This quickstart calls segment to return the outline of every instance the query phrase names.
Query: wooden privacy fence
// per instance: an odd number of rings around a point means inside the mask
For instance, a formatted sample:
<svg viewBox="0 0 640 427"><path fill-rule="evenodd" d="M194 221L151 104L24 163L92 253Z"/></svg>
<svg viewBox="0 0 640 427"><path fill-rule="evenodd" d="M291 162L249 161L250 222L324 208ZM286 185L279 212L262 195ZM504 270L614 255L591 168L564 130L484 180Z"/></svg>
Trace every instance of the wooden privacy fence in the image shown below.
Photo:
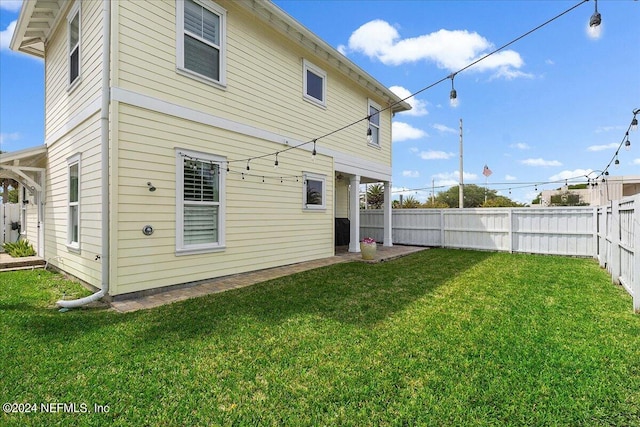
<svg viewBox="0 0 640 427"><path fill-rule="evenodd" d="M640 194L617 201L613 201L608 205L597 208L597 252L596 256L601 266L611 274L613 282L621 284L633 297L634 311L640 311Z"/></svg>
<svg viewBox="0 0 640 427"><path fill-rule="evenodd" d="M17 240L19 236L19 229L16 227L20 220L20 204L0 204L0 250L2 250L1 245L7 242L13 242Z"/></svg>
<svg viewBox="0 0 640 427"><path fill-rule="evenodd" d="M615 201L604 207L556 207L457 209L394 209L392 215L392 242L396 244L513 252L560 255L597 258L602 266L610 272L614 282L622 284L633 297L635 311L640 310L640 254L633 248L640 248L640 210L633 208L640 205L640 194L632 198ZM383 212L379 210L361 210L360 221L360 233L362 237L372 237L378 241L383 241Z"/></svg>

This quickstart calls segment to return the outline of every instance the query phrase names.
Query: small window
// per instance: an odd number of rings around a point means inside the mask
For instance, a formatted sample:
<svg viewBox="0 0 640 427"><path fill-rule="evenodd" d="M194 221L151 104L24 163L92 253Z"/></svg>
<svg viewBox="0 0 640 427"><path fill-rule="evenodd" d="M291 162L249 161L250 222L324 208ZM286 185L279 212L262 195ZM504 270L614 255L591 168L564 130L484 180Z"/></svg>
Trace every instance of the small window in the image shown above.
<svg viewBox="0 0 640 427"><path fill-rule="evenodd" d="M76 249L80 249L80 175L81 167L79 154L68 159L68 214L67 243L70 248Z"/></svg>
<svg viewBox="0 0 640 427"><path fill-rule="evenodd" d="M217 83L224 84L224 45L225 35L224 31L226 11L209 0L182 0L177 2L178 38L177 42L178 68L183 69Z"/></svg>
<svg viewBox="0 0 640 427"><path fill-rule="evenodd" d="M380 107L369 100L368 109L368 114L369 118L368 123L367 137L369 144L376 146L380 146Z"/></svg>
<svg viewBox="0 0 640 427"><path fill-rule="evenodd" d="M177 251L185 253L195 253L224 248L224 182L225 174L220 174L220 168L225 159L220 157L200 153L180 151L177 155Z"/></svg>
<svg viewBox="0 0 640 427"><path fill-rule="evenodd" d="M80 74L80 2L77 2L71 11L68 18L68 38L69 86L71 87L75 82L79 80Z"/></svg>
<svg viewBox="0 0 640 427"><path fill-rule="evenodd" d="M304 98L323 106L326 106L326 73L322 70L305 60L303 63L303 70Z"/></svg>
<svg viewBox="0 0 640 427"><path fill-rule="evenodd" d="M305 209L326 209L326 178L324 175L310 174L305 174L303 189L303 203Z"/></svg>

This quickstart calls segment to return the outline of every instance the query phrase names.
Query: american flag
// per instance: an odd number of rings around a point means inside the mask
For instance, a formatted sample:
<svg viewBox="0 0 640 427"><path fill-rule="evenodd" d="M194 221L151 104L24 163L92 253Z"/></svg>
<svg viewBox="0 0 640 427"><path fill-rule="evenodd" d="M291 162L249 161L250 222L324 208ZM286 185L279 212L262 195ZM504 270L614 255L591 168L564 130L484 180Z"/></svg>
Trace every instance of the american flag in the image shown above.
<svg viewBox="0 0 640 427"><path fill-rule="evenodd" d="M492 172L487 165L485 165L483 170L483 174L485 177L489 177L492 173Z"/></svg>

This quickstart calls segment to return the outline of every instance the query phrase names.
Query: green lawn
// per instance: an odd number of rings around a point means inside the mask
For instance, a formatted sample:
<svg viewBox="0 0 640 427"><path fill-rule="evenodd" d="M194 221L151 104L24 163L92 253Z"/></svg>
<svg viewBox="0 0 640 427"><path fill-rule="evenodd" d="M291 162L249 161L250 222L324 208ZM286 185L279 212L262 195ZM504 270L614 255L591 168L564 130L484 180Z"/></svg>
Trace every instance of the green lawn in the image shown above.
<svg viewBox="0 0 640 427"><path fill-rule="evenodd" d="M0 415L0 426L46 425L173 426L221 425L480 426L495 425L640 426L640 317L632 313L631 298L592 260L544 256L434 249L382 264L349 263L331 266L241 289L140 312L120 314L104 309L88 309L59 313L53 303L64 293L80 292L78 287L45 270L0 273L0 402L36 404L37 413ZM78 413L68 413L61 407L49 405L61 413L43 413L40 404L75 403ZM94 405L103 405L108 413L94 413Z"/></svg>

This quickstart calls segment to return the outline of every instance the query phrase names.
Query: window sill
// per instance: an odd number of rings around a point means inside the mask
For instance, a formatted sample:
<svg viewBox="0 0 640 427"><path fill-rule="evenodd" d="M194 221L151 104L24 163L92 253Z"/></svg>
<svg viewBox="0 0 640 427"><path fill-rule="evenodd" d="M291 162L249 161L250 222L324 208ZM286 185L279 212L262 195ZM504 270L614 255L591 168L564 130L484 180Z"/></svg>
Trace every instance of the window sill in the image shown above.
<svg viewBox="0 0 640 427"><path fill-rule="evenodd" d="M303 207L303 211L306 212L321 212L326 211L326 206L321 206L315 207L305 206L307 207Z"/></svg>
<svg viewBox="0 0 640 427"><path fill-rule="evenodd" d="M327 109L326 103L319 100L313 97L303 94L303 100L325 110Z"/></svg>
<svg viewBox="0 0 640 427"><path fill-rule="evenodd" d="M369 147L374 148L380 150L381 150L381 145L379 144L371 143L367 143L367 144Z"/></svg>
<svg viewBox="0 0 640 427"><path fill-rule="evenodd" d="M79 245L76 246L76 245L67 244L66 246L69 252L79 254L81 253L81 249Z"/></svg>
<svg viewBox="0 0 640 427"><path fill-rule="evenodd" d="M226 83L223 81L217 81L197 73L187 69L179 67L177 67L176 72L181 75L188 77L201 82L208 85L222 90L226 90Z"/></svg>
<svg viewBox="0 0 640 427"><path fill-rule="evenodd" d="M218 246L214 247L201 248L187 249L176 249L175 255L178 256L192 255L203 254L209 253L222 252L226 250L226 246Z"/></svg>
<svg viewBox="0 0 640 427"><path fill-rule="evenodd" d="M67 90L68 94L72 93L80 84L82 80L82 78L83 77L79 76L74 80L75 81L67 86Z"/></svg>

